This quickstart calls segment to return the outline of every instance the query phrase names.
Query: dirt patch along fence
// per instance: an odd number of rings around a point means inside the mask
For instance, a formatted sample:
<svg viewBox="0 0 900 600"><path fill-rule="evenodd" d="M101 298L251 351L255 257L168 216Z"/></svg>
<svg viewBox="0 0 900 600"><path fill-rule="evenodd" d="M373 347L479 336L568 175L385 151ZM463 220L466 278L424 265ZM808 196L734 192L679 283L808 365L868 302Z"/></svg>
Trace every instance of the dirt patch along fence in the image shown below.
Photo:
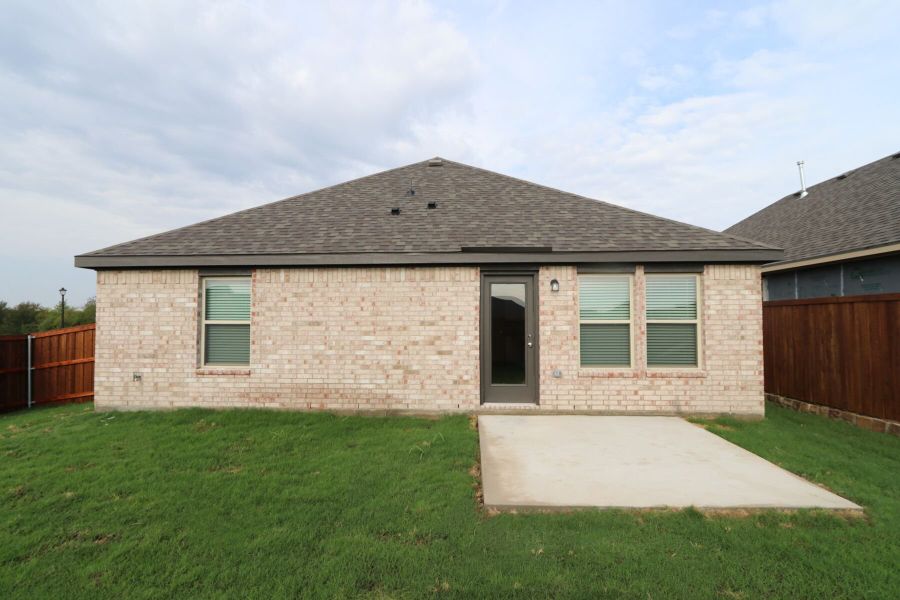
<svg viewBox="0 0 900 600"><path fill-rule="evenodd" d="M880 419L900 421L900 294L883 294L764 302L763 313L765 369L765 389L767 393Z"/></svg>
<svg viewBox="0 0 900 600"><path fill-rule="evenodd" d="M29 335L0 336L0 411L13 410L37 405L70 402L91 401L94 391L94 359L95 325L91 324L42 332Z"/></svg>

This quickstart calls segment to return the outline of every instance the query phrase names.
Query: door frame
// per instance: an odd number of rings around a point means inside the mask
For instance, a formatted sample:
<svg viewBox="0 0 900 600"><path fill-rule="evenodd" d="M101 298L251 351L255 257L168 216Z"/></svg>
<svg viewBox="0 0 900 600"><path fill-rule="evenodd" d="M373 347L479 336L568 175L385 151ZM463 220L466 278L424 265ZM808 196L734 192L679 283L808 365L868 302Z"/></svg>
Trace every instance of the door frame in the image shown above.
<svg viewBox="0 0 900 600"><path fill-rule="evenodd" d="M518 268L482 268L480 274L479 335L479 365L481 404L531 404L538 405L540 396L539 389L540 348L539 323L539 299L538 268L529 266ZM533 347L530 354L526 348L526 382L522 387L532 390L532 394L519 398L489 398L489 389L492 385L489 380L490 372L490 342L491 338L490 323L490 283L492 279L505 277L529 281L530 287L526 282L526 335L527 337L529 320L533 331ZM529 286L531 291L528 295Z"/></svg>

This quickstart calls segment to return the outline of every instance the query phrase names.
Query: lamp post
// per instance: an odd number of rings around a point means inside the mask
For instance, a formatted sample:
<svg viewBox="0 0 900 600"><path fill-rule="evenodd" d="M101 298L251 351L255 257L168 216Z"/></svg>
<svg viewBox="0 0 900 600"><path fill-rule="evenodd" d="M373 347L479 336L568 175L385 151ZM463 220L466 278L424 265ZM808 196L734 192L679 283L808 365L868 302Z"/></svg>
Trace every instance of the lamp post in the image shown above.
<svg viewBox="0 0 900 600"><path fill-rule="evenodd" d="M60 327L63 328L65 327L65 295L67 291L66 288L63 287L58 290L61 296L61 320Z"/></svg>

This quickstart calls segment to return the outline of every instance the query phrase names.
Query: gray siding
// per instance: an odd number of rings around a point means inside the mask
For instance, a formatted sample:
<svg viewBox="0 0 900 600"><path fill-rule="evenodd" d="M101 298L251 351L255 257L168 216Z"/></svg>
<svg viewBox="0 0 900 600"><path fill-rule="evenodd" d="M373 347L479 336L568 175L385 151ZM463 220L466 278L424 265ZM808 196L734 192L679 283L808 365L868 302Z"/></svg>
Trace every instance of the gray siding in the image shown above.
<svg viewBox="0 0 900 600"><path fill-rule="evenodd" d="M890 293L900 293L900 256L896 254L858 261L840 263L804 269L764 274L764 292L766 300L780 300Z"/></svg>
<svg viewBox="0 0 900 600"><path fill-rule="evenodd" d="M846 264L844 268L844 295L888 293L900 293L900 254L876 259Z"/></svg>

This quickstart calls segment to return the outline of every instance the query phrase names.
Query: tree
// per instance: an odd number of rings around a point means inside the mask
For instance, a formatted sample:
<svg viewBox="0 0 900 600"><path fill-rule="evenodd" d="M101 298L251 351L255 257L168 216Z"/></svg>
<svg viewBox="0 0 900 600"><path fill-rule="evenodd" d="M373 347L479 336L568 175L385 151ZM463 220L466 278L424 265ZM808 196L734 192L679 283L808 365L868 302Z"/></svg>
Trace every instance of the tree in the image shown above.
<svg viewBox="0 0 900 600"><path fill-rule="evenodd" d="M96 323L96 301L94 297L90 297L85 303L81 310L80 324Z"/></svg>
<svg viewBox="0 0 900 600"><path fill-rule="evenodd" d="M35 302L23 302L10 309L4 301L3 321L0 324L1 328L0 333L5 334L21 334L39 330L39 324L48 310Z"/></svg>
<svg viewBox="0 0 900 600"><path fill-rule="evenodd" d="M0 335L28 334L58 328L60 324L60 303L51 309L34 302L22 302L11 308L6 301L0 301ZM95 322L96 307L94 298L90 298L81 308L69 306L66 307L66 325L71 326Z"/></svg>

